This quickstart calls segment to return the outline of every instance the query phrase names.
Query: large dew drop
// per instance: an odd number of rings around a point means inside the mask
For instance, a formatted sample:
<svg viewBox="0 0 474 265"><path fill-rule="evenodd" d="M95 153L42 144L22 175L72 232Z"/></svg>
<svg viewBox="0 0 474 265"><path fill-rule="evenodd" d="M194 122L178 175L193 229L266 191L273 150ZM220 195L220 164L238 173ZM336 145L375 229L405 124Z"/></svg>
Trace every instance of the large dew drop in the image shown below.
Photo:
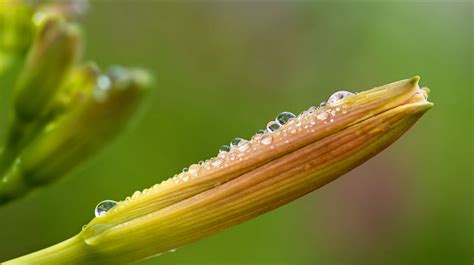
<svg viewBox="0 0 474 265"><path fill-rule="evenodd" d="M281 125L283 125L287 123L291 118L295 118L296 117L293 113L289 112L281 112L276 118L276 122L277 122Z"/></svg>
<svg viewBox="0 0 474 265"><path fill-rule="evenodd" d="M239 138L234 138L231 142L231 147L235 147L243 140L245 139Z"/></svg>
<svg viewBox="0 0 474 265"><path fill-rule="evenodd" d="M347 91L338 91L331 95L327 101L327 104L330 105L335 104L345 99L350 96L354 95L354 93Z"/></svg>
<svg viewBox="0 0 474 265"><path fill-rule="evenodd" d="M267 129L270 133L271 132L278 130L280 128L280 124L279 123L275 121L272 121L268 123L267 125Z"/></svg>
<svg viewBox="0 0 474 265"><path fill-rule="evenodd" d="M226 145L222 145L219 150L219 152L226 152L230 151L230 146Z"/></svg>
<svg viewBox="0 0 474 265"><path fill-rule="evenodd" d="M103 215L107 213L108 211L116 206L117 202L112 200L106 200L102 201L96 206L95 211L95 216L98 217Z"/></svg>

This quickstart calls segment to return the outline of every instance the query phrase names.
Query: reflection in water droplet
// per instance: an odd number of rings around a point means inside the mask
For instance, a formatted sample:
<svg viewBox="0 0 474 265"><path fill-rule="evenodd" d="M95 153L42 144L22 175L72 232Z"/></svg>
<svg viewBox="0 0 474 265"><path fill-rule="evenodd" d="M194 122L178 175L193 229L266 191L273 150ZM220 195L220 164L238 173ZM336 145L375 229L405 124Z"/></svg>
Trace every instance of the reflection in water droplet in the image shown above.
<svg viewBox="0 0 474 265"><path fill-rule="evenodd" d="M219 150L221 152L226 152L230 151L230 146L226 145L222 145Z"/></svg>
<svg viewBox="0 0 474 265"><path fill-rule="evenodd" d="M273 139L273 136L269 135L267 135L263 137L261 141L262 144L267 145L271 143L272 143Z"/></svg>
<svg viewBox="0 0 474 265"><path fill-rule="evenodd" d="M283 125L287 123L289 119L297 117L292 113L290 112L281 112L276 118L276 122L280 123L279 124L279 125Z"/></svg>
<svg viewBox="0 0 474 265"><path fill-rule="evenodd" d="M279 129L280 128L280 124L279 123L275 121L272 121L268 123L267 126L267 130L270 132L272 132Z"/></svg>
<svg viewBox="0 0 474 265"><path fill-rule="evenodd" d="M336 92L330 96L327 102L327 104L332 105L330 104L335 104L345 99L350 96L354 95L354 93L347 91L339 91L337 92Z"/></svg>
<svg viewBox="0 0 474 265"><path fill-rule="evenodd" d="M98 217L103 215L111 209L115 207L117 203L116 201L110 200L104 200L97 205L95 209L95 216Z"/></svg>
<svg viewBox="0 0 474 265"><path fill-rule="evenodd" d="M229 146L233 147L237 146L242 140L245 140L241 138L235 138L231 141L231 145Z"/></svg>

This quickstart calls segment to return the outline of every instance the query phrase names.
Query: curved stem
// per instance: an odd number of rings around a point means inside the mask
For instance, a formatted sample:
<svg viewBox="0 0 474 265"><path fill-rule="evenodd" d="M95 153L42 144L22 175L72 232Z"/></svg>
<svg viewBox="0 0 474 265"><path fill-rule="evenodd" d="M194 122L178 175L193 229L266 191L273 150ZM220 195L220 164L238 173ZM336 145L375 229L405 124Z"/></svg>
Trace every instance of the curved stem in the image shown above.
<svg viewBox="0 0 474 265"><path fill-rule="evenodd" d="M69 264L73 265L76 264L100 264L98 259L95 256L92 251L85 243L80 235L76 235L76 236L57 244L42 250L17 258L7 261L1 264L9 265L22 264L39 265Z"/></svg>

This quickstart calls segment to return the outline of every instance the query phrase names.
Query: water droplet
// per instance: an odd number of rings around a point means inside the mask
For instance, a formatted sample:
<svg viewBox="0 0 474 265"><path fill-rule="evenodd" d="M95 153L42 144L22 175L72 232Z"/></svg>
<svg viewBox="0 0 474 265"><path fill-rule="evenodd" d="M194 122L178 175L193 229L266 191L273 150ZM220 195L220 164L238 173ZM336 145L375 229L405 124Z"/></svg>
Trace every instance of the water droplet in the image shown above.
<svg viewBox="0 0 474 265"><path fill-rule="evenodd" d="M327 104L334 104L338 103L343 100L350 96L354 95L354 93L346 91L340 91L336 92L330 96L327 102Z"/></svg>
<svg viewBox="0 0 474 265"><path fill-rule="evenodd" d="M245 140L241 138L235 138L231 141L231 145L229 146L233 147L237 146L242 140Z"/></svg>
<svg viewBox="0 0 474 265"><path fill-rule="evenodd" d="M183 173L188 171L188 168L186 167L182 169L182 171Z"/></svg>
<svg viewBox="0 0 474 265"><path fill-rule="evenodd" d="M237 146L238 150L242 152L246 151L250 146L249 142L245 140L242 140L242 142L241 140Z"/></svg>
<svg viewBox="0 0 474 265"><path fill-rule="evenodd" d="M212 166L217 167L221 165L222 164L222 160L221 159L217 159L211 162Z"/></svg>
<svg viewBox="0 0 474 265"><path fill-rule="evenodd" d="M258 130L256 134L264 134L265 132L265 130L261 129L259 130Z"/></svg>
<svg viewBox="0 0 474 265"><path fill-rule="evenodd" d="M184 181L182 182L187 182L189 179L189 175L183 175L182 180Z"/></svg>
<svg viewBox="0 0 474 265"><path fill-rule="evenodd" d="M308 110L307 112L310 114L314 113L318 108L314 106L311 106Z"/></svg>
<svg viewBox="0 0 474 265"><path fill-rule="evenodd" d="M326 112L323 112L319 113L316 117L318 118L316 119L323 120L324 120L328 118L328 113Z"/></svg>
<svg viewBox="0 0 474 265"><path fill-rule="evenodd" d="M190 166L188 172L193 175L197 175L200 169L200 166L196 164L194 164Z"/></svg>
<svg viewBox="0 0 474 265"><path fill-rule="evenodd" d="M324 101L320 103L319 107L322 107L326 106L327 103Z"/></svg>
<svg viewBox="0 0 474 265"><path fill-rule="evenodd" d="M270 132L272 132L279 129L280 128L280 124L279 123L275 121L272 121L268 123L267 126L267 130Z"/></svg>
<svg viewBox="0 0 474 265"><path fill-rule="evenodd" d="M110 200L104 200L97 205L95 209L95 216L98 217L103 215L111 209L115 207L117 203L116 201Z"/></svg>
<svg viewBox="0 0 474 265"><path fill-rule="evenodd" d="M203 162L202 160L198 162L198 165L200 165L204 164L204 160Z"/></svg>
<svg viewBox="0 0 474 265"><path fill-rule="evenodd" d="M276 118L276 122L280 123L279 124L279 125L283 125L287 123L291 118L295 118L296 117L293 113L289 112L281 112Z"/></svg>
<svg viewBox="0 0 474 265"><path fill-rule="evenodd" d="M261 141L262 144L267 145L273 142L273 136L269 135L265 136L264 136Z"/></svg>
<svg viewBox="0 0 474 265"><path fill-rule="evenodd" d="M226 145L222 145L219 150L219 152L226 152L230 151L230 146Z"/></svg>

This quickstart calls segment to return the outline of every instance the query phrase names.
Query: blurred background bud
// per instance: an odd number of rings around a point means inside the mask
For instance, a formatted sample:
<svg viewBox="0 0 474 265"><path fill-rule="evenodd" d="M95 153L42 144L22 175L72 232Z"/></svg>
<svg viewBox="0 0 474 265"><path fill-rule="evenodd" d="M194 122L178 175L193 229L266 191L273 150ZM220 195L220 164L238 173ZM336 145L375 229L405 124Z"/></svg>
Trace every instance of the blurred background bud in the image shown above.
<svg viewBox="0 0 474 265"><path fill-rule="evenodd" d="M79 40L80 36L78 28L74 25L67 23L61 18L52 16L44 19L40 25L27 56L25 64L18 77L15 88L13 92L12 105L9 110L9 125L7 128L3 154L0 160L0 173L10 166L11 162L15 159L18 153L33 137L36 133L37 125L41 117L45 115L51 107L64 79L66 78L79 56Z"/></svg>
<svg viewBox="0 0 474 265"><path fill-rule="evenodd" d="M0 187L0 203L21 195L32 187L50 182L66 174L103 148L105 144L116 137L127 126L128 122L136 109L151 81L149 76L145 71L135 69L127 70L115 66L108 74L100 75L95 79L95 86L90 90L90 77L95 75L96 71L91 67L85 66L83 70L78 72L64 92L61 101L68 109L44 127L43 131L29 144L24 148L4 179L3 187ZM87 85L80 89L74 85L75 81L79 83L85 82Z"/></svg>
<svg viewBox="0 0 474 265"><path fill-rule="evenodd" d="M25 54L32 40L34 29L31 18L34 11L33 7L25 4L21 1L17 0L2 0L0 3L0 75L9 67L16 56L21 56Z"/></svg>
<svg viewBox="0 0 474 265"><path fill-rule="evenodd" d="M60 87L61 83L71 68L79 57L79 31L76 26L69 24L58 18L51 18L43 22L30 50L24 69L19 78L18 86L15 89L14 100L15 118L24 121L29 121L33 120L46 111Z"/></svg>

